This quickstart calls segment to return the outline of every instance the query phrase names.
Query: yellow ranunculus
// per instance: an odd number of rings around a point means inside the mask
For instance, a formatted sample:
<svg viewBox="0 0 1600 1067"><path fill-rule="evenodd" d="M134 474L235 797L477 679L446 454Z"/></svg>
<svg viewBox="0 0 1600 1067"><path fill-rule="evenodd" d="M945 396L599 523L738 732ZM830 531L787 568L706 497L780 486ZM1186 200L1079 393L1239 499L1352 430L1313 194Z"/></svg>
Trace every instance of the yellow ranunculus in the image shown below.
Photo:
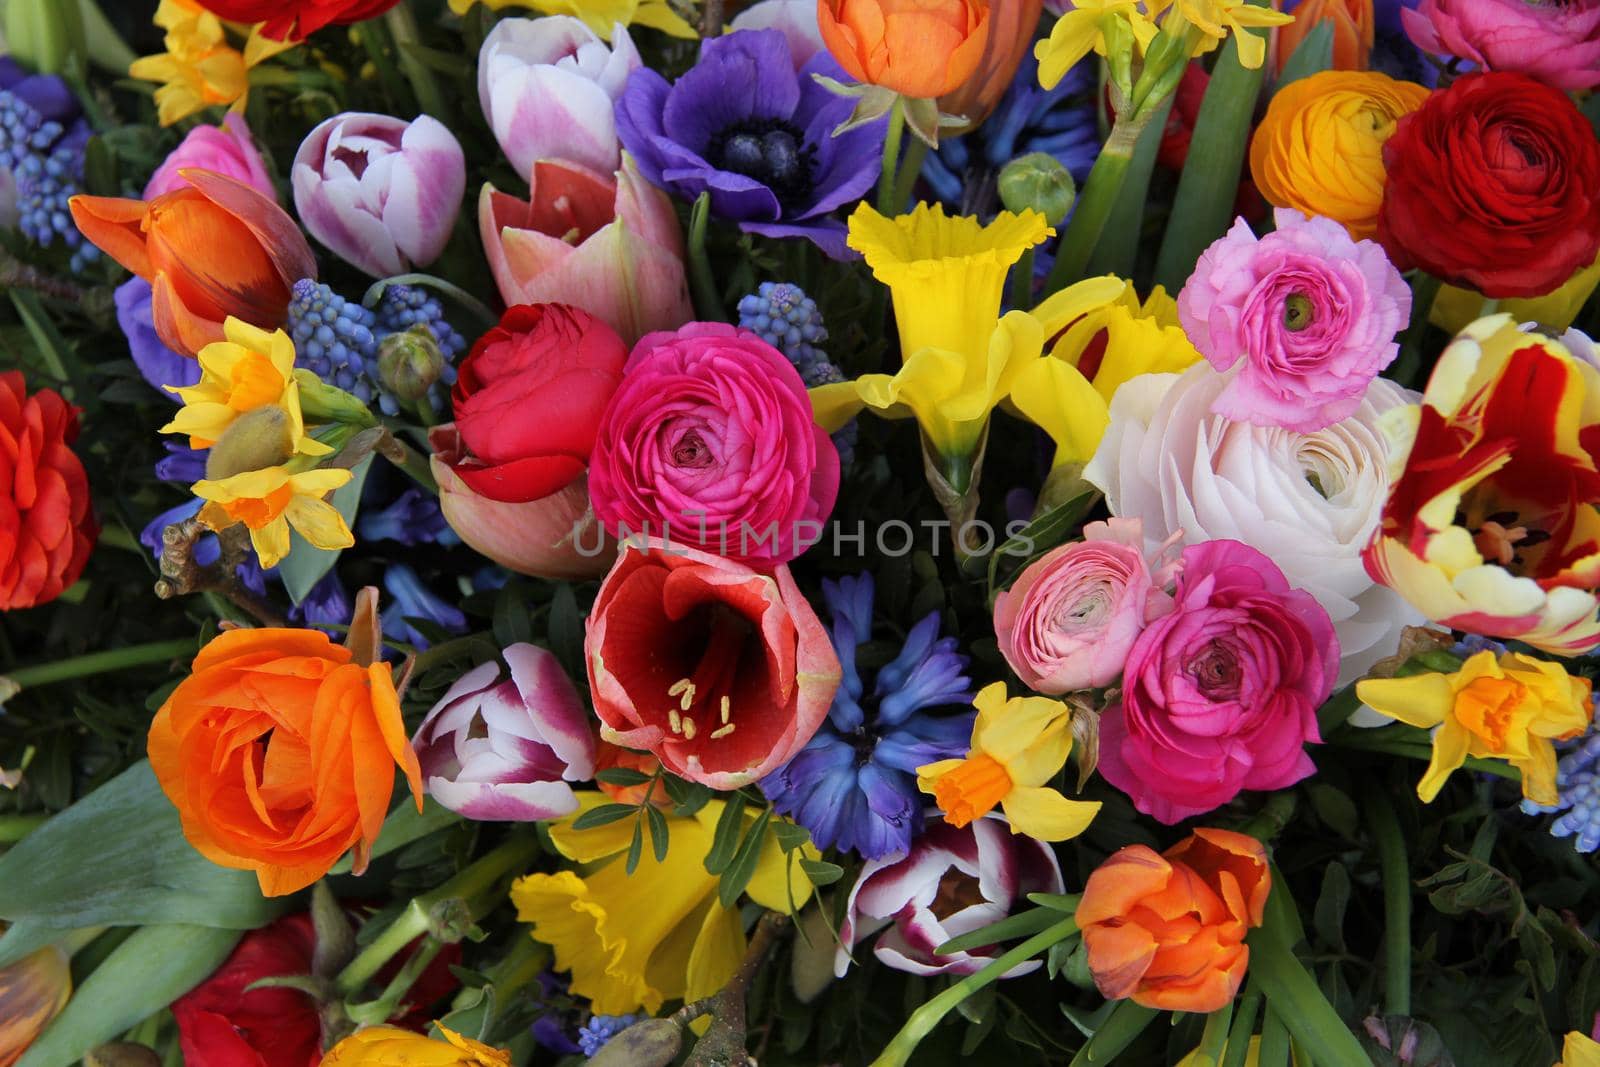
<svg viewBox="0 0 1600 1067"><path fill-rule="evenodd" d="M679 38L694 38L697 31L675 11L667 0L449 0L451 10L457 14L464 14L481 1L495 12L510 7L531 9L547 15L569 15L582 20L600 37L609 41L615 25L649 27Z"/></svg>
<svg viewBox="0 0 1600 1067"><path fill-rule="evenodd" d="M1419 108L1431 91L1424 86L1396 80L1378 72L1326 71L1293 81L1275 93L1249 148L1251 176L1264 197L1275 206L1293 207L1309 215L1323 215L1342 223L1357 241L1374 236L1386 178L1382 149L1401 117Z"/></svg>
<svg viewBox="0 0 1600 1067"><path fill-rule="evenodd" d="M1488 650L1474 654L1453 674L1431 673L1404 677L1362 680L1357 687L1358 698L1381 714L1421 728L1435 728L1432 759L1416 790L1423 802L1431 802L1451 773L1469 756L1502 758L1521 771L1524 796L1543 806L1557 803L1556 773L1557 760L1552 741L1575 737L1587 728L1592 718L1591 684L1587 678L1570 676L1559 663L1535 659L1520 653L1495 654Z"/></svg>
<svg viewBox="0 0 1600 1067"><path fill-rule="evenodd" d="M917 768L919 790L933 795L951 825L962 827L999 806L1015 832L1044 841L1063 841L1083 833L1098 811L1101 803L1070 800L1046 785L1065 765L1073 746L1072 709L1061 701L1039 696L1007 698L1005 682L996 682L982 689L972 701L977 710L968 757L935 762Z"/></svg>
<svg viewBox="0 0 1600 1067"><path fill-rule="evenodd" d="M66 1004L72 991L67 955L56 947L50 945L0 970L0 1065L13 1064L43 1031L51 1020Z"/></svg>
<svg viewBox="0 0 1600 1067"><path fill-rule="evenodd" d="M669 847L665 860L658 862L648 846L631 876L622 857L628 851L635 824L627 819L578 831L572 825L578 815L610 800L600 793L579 793L579 812L551 827L550 835L558 850L582 869L528 875L515 883L510 893L520 920L533 924L532 936L554 949L556 969L571 972L571 991L590 999L595 1013L618 1015L642 1009L653 1014L668 1000L694 1001L721 990L742 961L747 942L738 909L723 907L718 896L718 877L707 873L704 863L726 802L713 799L692 817L668 817ZM769 835L746 893L760 906L785 912L809 899L810 884ZM806 857L819 855L807 846Z"/></svg>
<svg viewBox="0 0 1600 1067"><path fill-rule="evenodd" d="M166 386L167 390L179 396L184 405L160 432L188 434L192 449L211 448L242 414L264 407L276 407L284 413L290 451L307 456L327 455L332 448L305 435L297 380L294 372L295 348L285 331L266 331L229 316L224 325L226 340L208 345L197 356L203 374L199 383L189 387Z"/></svg>
<svg viewBox="0 0 1600 1067"><path fill-rule="evenodd" d="M820 386L810 393L818 422L833 431L867 407L884 418L916 417L928 443L960 492L994 407L1010 392L1016 373L1037 358L1046 337L1037 321L1021 311L998 317L1006 274L1025 252L1054 232L1038 212L1002 213L986 227L971 217L946 217L941 206L918 205L912 213L888 219L863 203L851 217L849 244L864 255L876 278L891 288L903 362L897 374L867 374L856 380Z"/></svg>
<svg viewBox="0 0 1600 1067"><path fill-rule="evenodd" d="M253 28L242 54L228 42L222 21L194 0L161 0L153 22L165 32L165 52L136 60L129 68L131 78L162 83L155 93L161 125L171 125L206 108L219 105L242 111L249 91L249 68L290 47L288 43L269 41Z"/></svg>
<svg viewBox="0 0 1600 1067"><path fill-rule="evenodd" d="M404 1029L388 1026L379 1026L360 1030L342 1040L324 1055L318 1067L511 1067L511 1057L508 1053L438 1026L445 1039L441 1041Z"/></svg>
<svg viewBox="0 0 1600 1067"><path fill-rule="evenodd" d="M1062 334L1048 355L1023 368L1016 376L1008 403L1015 411L1045 430L1057 444L1053 468L1089 462L1109 424L1109 405L1118 388L1139 374L1181 372L1201 358L1178 323L1175 301L1158 285L1142 306L1133 285L1112 278L1121 288L1114 298L1086 311L1083 297L1096 298L1107 288L1105 277L1085 281L1051 297L1032 312L1046 335Z"/></svg>
<svg viewBox="0 0 1600 1067"><path fill-rule="evenodd" d="M1047 39L1038 42L1033 49L1039 62L1038 77L1043 88L1053 89L1069 69L1091 51L1103 56L1108 52L1105 30L1106 19L1123 19L1141 52L1156 34L1156 26L1140 8L1138 0L1074 0L1071 6L1057 18Z"/></svg>
<svg viewBox="0 0 1600 1067"><path fill-rule="evenodd" d="M242 522L248 528L250 539L263 568L272 568L290 552L290 526L315 547L332 550L350 547L356 542L341 513L324 499L325 495L350 481L352 474L348 469L322 468L292 473L283 465L195 483L191 490L206 503L198 514L201 522L212 530L222 530Z"/></svg>

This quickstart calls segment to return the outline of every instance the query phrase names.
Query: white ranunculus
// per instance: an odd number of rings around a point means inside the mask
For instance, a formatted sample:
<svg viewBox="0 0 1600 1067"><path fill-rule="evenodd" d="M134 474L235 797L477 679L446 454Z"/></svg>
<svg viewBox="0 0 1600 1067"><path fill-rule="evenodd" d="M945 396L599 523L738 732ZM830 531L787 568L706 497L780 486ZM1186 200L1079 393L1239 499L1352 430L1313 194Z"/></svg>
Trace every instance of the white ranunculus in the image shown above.
<svg viewBox="0 0 1600 1067"><path fill-rule="evenodd" d="M1084 476L1104 492L1112 515L1140 519L1149 547L1181 529L1184 544L1232 538L1264 552L1280 567L1291 584L1314 595L1333 620L1341 646L1340 686L1358 678L1378 660L1396 653L1401 628L1424 621L1397 593L1371 580L1360 557L1378 525L1389 487L1387 445L1378 425L1381 412L1414 400L1406 390L1382 378L1373 381L1359 410L1347 419L1310 434L1232 421L1211 412L1212 403L1229 379L1202 362L1182 374L1151 374L1132 379L1118 390L1110 406L1110 424Z"/></svg>

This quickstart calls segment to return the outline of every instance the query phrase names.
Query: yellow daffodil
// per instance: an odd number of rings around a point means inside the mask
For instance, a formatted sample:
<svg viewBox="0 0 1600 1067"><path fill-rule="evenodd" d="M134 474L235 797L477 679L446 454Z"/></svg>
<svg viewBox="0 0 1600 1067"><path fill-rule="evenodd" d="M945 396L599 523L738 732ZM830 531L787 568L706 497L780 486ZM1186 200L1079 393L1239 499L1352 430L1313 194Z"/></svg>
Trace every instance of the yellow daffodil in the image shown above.
<svg viewBox="0 0 1600 1067"><path fill-rule="evenodd" d="M1044 841L1062 841L1076 836L1085 830L1101 807L1098 802L1073 801L1045 785L1064 767L1073 747L1072 711L1064 702L1037 696L1007 698L1005 683L996 681L979 692L973 702L977 710L968 757L937 762L917 768L919 790L933 795L950 824L961 828L999 806L1011 824L1011 830Z"/></svg>
<svg viewBox="0 0 1600 1067"><path fill-rule="evenodd" d="M194 0L161 0L154 21L165 33L166 52L137 59L129 68L131 78L161 83L155 94L160 124L169 126L206 108L219 105L242 111L248 96L250 68L291 46L287 43L268 40L252 28L243 54L228 42L223 22Z"/></svg>
<svg viewBox="0 0 1600 1067"><path fill-rule="evenodd" d="M811 392L817 422L834 431L866 407L885 418L916 417L931 448L947 461L943 466L964 476L963 461L970 461L984 435L990 412L1010 391L1014 374L1036 357L1046 339L1037 322L1018 311L999 319L1002 291L1008 271L1026 251L1053 233L1041 213L1002 213L986 227L971 217L946 217L941 206L918 205L912 213L888 219L863 203L851 217L849 245L864 255L876 278L891 289L903 361L897 374L867 374L856 380L820 386Z"/></svg>
<svg viewBox="0 0 1600 1067"><path fill-rule="evenodd" d="M1180 15L1191 25L1200 31L1201 37L1195 54L1203 54L1217 48L1231 31L1236 40L1241 65L1248 69L1259 69L1265 58L1265 38L1246 31L1251 28L1268 28L1294 22L1294 16L1265 7L1253 5L1246 0L1157 0L1150 5L1153 16L1172 6L1174 10L1167 16Z"/></svg>
<svg viewBox="0 0 1600 1067"><path fill-rule="evenodd" d="M1090 461L1109 423L1109 405L1118 388L1134 377L1150 373L1181 372L1201 358L1177 322L1176 302L1158 285L1142 306L1133 285L1109 277L1085 280L1049 298L1031 313L1047 336L1061 335L1049 354L1022 368L1015 378L1008 405L1046 431L1057 445L1053 466L1059 468ZM1112 287L1117 290L1111 300L1100 299Z"/></svg>
<svg viewBox="0 0 1600 1067"><path fill-rule="evenodd" d="M1071 8L1063 13L1053 25L1049 37L1035 44L1035 54L1039 62L1038 78L1044 88L1053 89L1069 69L1091 51L1104 56L1108 48L1105 32L1108 19L1124 20L1141 52L1156 34L1156 26L1142 10L1137 0L1073 0Z"/></svg>
<svg viewBox="0 0 1600 1067"><path fill-rule="evenodd" d="M533 937L554 949L556 970L570 971L572 992L591 999L595 1013L624 1014L641 1009L654 1014L666 1000L696 1000L717 992L736 971L745 953L746 939L738 909L721 906L717 876L707 873L704 864L725 802L713 799L692 817L668 816L669 850L660 863L648 846L632 876L627 873L623 855L628 850L635 825L631 818L576 831L572 820L610 799L598 793L580 793L580 810L549 830L557 849L583 869L528 875L514 884L510 893L521 921L533 924ZM747 889L749 898L764 907L785 912L809 899L810 884L769 835Z"/></svg>
<svg viewBox="0 0 1600 1067"><path fill-rule="evenodd" d="M1554 1067L1600 1067L1600 1043L1579 1031L1571 1031L1566 1036L1564 1041L1561 1061Z"/></svg>
<svg viewBox="0 0 1600 1067"><path fill-rule="evenodd" d="M1416 792L1424 802L1431 802L1451 773L1469 756L1502 758L1521 771L1524 796L1538 804L1556 804L1556 756L1552 741L1576 737L1588 727L1592 714L1591 682L1584 678L1570 676L1560 664L1510 652L1497 657L1488 650L1472 655L1455 674L1436 673L1360 681L1356 691L1361 700L1381 714L1421 728L1439 727L1433 736L1433 756Z"/></svg>
<svg viewBox="0 0 1600 1067"><path fill-rule="evenodd" d="M509 7L531 9L547 15L569 15L581 20L600 37L609 41L615 25L649 27L679 38L694 38L697 31L675 11L667 0L449 0L451 10L457 14L464 14L481 1L495 12Z"/></svg>
<svg viewBox="0 0 1600 1067"><path fill-rule="evenodd" d="M225 341L208 344L197 356L203 376L198 384L188 387L166 387L185 404L160 432L188 434L191 448L210 449L241 415L268 406L282 410L290 454L317 456L329 454L332 448L305 435L298 384L294 370L295 350L290 337L281 330L268 332L231 317L224 322Z"/></svg>
<svg viewBox="0 0 1600 1067"><path fill-rule="evenodd" d="M464 1036L439 1024L438 1029L446 1040L440 1041L399 1027L379 1026L360 1030L343 1039L323 1056L319 1067L512 1067L510 1054Z"/></svg>
<svg viewBox="0 0 1600 1067"><path fill-rule="evenodd" d="M325 468L291 473L286 467L278 466L195 483L191 490L206 503L199 514L200 522L214 530L222 530L241 522L247 527L262 568L272 568L289 553L291 525L309 544L322 549L339 549L353 546L354 538L342 515L323 497L351 480L350 470Z"/></svg>

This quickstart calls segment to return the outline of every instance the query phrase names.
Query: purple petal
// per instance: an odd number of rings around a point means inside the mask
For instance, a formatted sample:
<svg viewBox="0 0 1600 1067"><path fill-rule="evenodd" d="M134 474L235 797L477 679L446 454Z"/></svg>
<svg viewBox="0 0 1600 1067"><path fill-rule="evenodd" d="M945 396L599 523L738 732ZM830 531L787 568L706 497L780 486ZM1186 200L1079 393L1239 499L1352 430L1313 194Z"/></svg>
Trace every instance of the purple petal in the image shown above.
<svg viewBox="0 0 1600 1067"><path fill-rule="evenodd" d="M560 818L577 810L579 802L571 787L563 782L541 782L517 784L461 783L439 778L429 778L426 783L426 792L447 809L476 821L534 822Z"/></svg>

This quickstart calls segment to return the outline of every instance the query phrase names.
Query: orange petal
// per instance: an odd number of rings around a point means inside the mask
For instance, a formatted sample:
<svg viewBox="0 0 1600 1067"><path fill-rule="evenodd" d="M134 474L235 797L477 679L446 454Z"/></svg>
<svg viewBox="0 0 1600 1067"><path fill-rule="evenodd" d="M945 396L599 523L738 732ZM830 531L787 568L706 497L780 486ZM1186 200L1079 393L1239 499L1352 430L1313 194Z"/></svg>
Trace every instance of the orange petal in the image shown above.
<svg viewBox="0 0 1600 1067"><path fill-rule="evenodd" d="M71 198L69 205L74 222L85 237L124 267L145 280L151 280L154 272L147 252L144 228L148 215L148 208L144 201L80 195Z"/></svg>

